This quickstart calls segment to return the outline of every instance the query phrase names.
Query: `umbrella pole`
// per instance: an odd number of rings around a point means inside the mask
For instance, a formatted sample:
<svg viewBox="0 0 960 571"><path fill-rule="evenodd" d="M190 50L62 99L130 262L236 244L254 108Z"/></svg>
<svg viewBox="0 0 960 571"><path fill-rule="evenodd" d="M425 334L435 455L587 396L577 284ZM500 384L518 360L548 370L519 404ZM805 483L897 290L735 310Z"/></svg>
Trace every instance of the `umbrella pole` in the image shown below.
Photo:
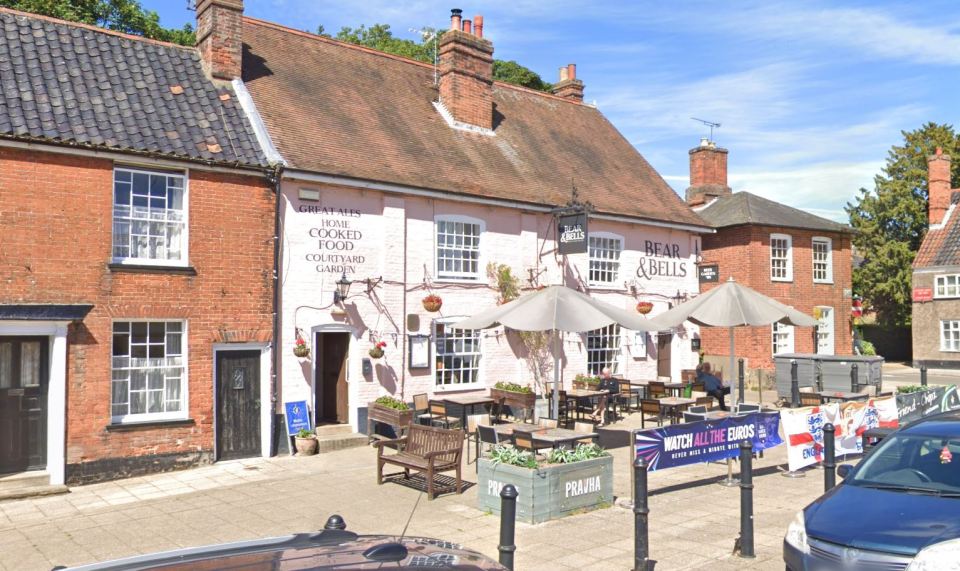
<svg viewBox="0 0 960 571"><path fill-rule="evenodd" d="M560 360L559 331L555 330L553 332L554 366L554 377L552 401L552 406L551 419L559 419L559 389L560 367Z"/></svg>
<svg viewBox="0 0 960 571"><path fill-rule="evenodd" d="M734 381L736 373L735 370L735 336L734 327L730 326L729 329L729 343L730 347L729 349L730 353L729 362L730 365L729 370L729 375L731 391L731 402L735 402L733 393ZM741 394L739 391L737 394Z"/></svg>

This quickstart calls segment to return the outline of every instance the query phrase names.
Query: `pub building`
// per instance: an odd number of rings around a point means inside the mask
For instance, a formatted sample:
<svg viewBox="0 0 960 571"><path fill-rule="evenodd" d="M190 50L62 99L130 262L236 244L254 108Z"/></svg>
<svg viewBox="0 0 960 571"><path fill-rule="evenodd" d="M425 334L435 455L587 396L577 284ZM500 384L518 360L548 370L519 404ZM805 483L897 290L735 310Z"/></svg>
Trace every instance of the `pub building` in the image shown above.
<svg viewBox="0 0 960 571"><path fill-rule="evenodd" d="M282 159L280 297L281 326L277 346L281 356L282 402L307 401L317 424L349 424L354 431L365 431L368 403L387 394L411 403L414 395L482 394L500 380L546 390L536 379L553 377L540 352L503 327L482 331L453 329L450 324L538 287L560 283L617 306L655 315L699 291L696 264L701 235L712 231L597 109L583 101L584 86L573 64L563 67L551 94L492 80L493 44L485 36L482 16L470 20L454 9L450 28L440 39L438 67L251 18L243 17L244 82L271 142L266 154ZM578 373L596 373L607 366L626 378L674 377L697 363L696 328L689 326L652 335L611 328L564 336L562 380L567 388ZM590 214L560 230L557 212L567 206ZM423 303L428 295L440 297L440 308ZM307 347L299 358L293 351L298 342ZM583 253L561 254L580 245Z"/></svg>

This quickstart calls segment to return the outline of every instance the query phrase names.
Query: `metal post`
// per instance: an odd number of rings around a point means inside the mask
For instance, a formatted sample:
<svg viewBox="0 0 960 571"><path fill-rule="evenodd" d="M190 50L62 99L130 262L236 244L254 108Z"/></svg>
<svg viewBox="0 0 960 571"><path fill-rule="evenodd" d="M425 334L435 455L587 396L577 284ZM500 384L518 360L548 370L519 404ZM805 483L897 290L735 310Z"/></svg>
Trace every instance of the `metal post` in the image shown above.
<svg viewBox="0 0 960 571"><path fill-rule="evenodd" d="M835 456L835 428L832 423L828 423L823 427L824 445L824 457L823 461L824 477L824 488L825 492L830 490L836 485Z"/></svg>
<svg viewBox="0 0 960 571"><path fill-rule="evenodd" d="M738 402L743 403L745 399L745 395L744 394L745 390L744 373L744 359L740 358L738 361L738 373L739 387Z"/></svg>
<svg viewBox="0 0 960 571"><path fill-rule="evenodd" d="M858 364L853 363L851 367L851 392L859 392Z"/></svg>
<svg viewBox="0 0 960 571"><path fill-rule="evenodd" d="M630 508L636 506L636 482L635 478L636 472L634 468L634 464L636 459L636 432L631 429L630 436L630 449L631 451L629 457L630 462L629 471L631 475L631 495Z"/></svg>
<svg viewBox="0 0 960 571"><path fill-rule="evenodd" d="M633 465L634 481L633 492L634 496L635 540L634 571L647 571L649 568L648 509L647 470L647 461L642 457L636 459Z"/></svg>
<svg viewBox="0 0 960 571"><path fill-rule="evenodd" d="M340 515L335 514L335 515L330 516L324 526L325 530L346 530L346 523Z"/></svg>
<svg viewBox="0 0 960 571"><path fill-rule="evenodd" d="M514 554L516 550L516 545L514 544L515 530L516 500L518 493L515 487L511 484L506 484L500 492L501 500L500 543L498 547L500 564L510 570L514 569Z"/></svg>
<svg viewBox="0 0 960 571"><path fill-rule="evenodd" d="M753 496L752 469L752 444L746 440L740 443L740 451L741 473L740 477L741 499L740 558L755 558L754 547Z"/></svg>
<svg viewBox="0 0 960 571"><path fill-rule="evenodd" d="M818 359L814 361L814 368L815 382L816 390L819 392L824 390L823 385L822 366L822 362Z"/></svg>
<svg viewBox="0 0 960 571"><path fill-rule="evenodd" d="M927 367L925 366L921 366L920 371L920 382L921 386L926 387L928 383L927 376Z"/></svg>
<svg viewBox="0 0 960 571"><path fill-rule="evenodd" d="M791 408L796 408L800 406L799 386L798 375L798 365L795 359L791 361Z"/></svg>
<svg viewBox="0 0 960 571"><path fill-rule="evenodd" d="M726 461L727 465L727 476L719 481L718 484L725 487L733 487L737 486L741 481L733 476L733 459L728 457Z"/></svg>

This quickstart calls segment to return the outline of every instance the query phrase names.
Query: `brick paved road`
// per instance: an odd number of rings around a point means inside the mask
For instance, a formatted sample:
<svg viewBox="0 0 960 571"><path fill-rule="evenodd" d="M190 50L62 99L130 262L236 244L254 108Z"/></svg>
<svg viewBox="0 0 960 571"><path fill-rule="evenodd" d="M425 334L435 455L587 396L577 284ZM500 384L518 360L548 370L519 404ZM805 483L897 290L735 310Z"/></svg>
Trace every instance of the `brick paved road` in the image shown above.
<svg viewBox="0 0 960 571"><path fill-rule="evenodd" d="M0 502L0 568L14 570L50 569L55 564L77 564L147 552L320 529L330 514L341 513L351 530L362 533L400 533L420 493L395 484L375 485L375 449L356 448L313 457L225 462L193 470L73 488L72 493L46 498ZM778 474L786 458L783 446L756 461L756 559L749 561L730 555L739 527L739 488L726 488L713 483L726 473L723 464L700 465L651 473L651 556L658 561L657 570L690 569L784 569L780 558L782 535L794 513L821 493L823 472L813 471L802 479L787 479ZM535 526L518 524L516 567L521 570L552 569L631 569L633 512L617 506ZM479 550L495 558L499 520L476 509L476 486L459 496L444 496L430 503L423 498L413 516L408 534L448 539ZM615 493L629 498L627 427L640 423L636 415L606 430L602 438L615 456ZM475 482L472 464L464 471L468 481Z"/></svg>

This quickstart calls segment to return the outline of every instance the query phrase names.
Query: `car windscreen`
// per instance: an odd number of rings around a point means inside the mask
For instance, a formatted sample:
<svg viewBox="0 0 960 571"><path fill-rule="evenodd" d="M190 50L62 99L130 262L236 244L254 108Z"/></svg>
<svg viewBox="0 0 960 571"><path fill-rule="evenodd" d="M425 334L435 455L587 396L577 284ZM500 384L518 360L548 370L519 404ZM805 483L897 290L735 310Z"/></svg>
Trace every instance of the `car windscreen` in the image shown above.
<svg viewBox="0 0 960 571"><path fill-rule="evenodd" d="M943 437L924 435L910 435L896 434L885 439L861 464L846 482L855 485L893 489L897 487L903 488L907 491L922 491L926 490L952 495L960 492L960 439L951 437Z"/></svg>

